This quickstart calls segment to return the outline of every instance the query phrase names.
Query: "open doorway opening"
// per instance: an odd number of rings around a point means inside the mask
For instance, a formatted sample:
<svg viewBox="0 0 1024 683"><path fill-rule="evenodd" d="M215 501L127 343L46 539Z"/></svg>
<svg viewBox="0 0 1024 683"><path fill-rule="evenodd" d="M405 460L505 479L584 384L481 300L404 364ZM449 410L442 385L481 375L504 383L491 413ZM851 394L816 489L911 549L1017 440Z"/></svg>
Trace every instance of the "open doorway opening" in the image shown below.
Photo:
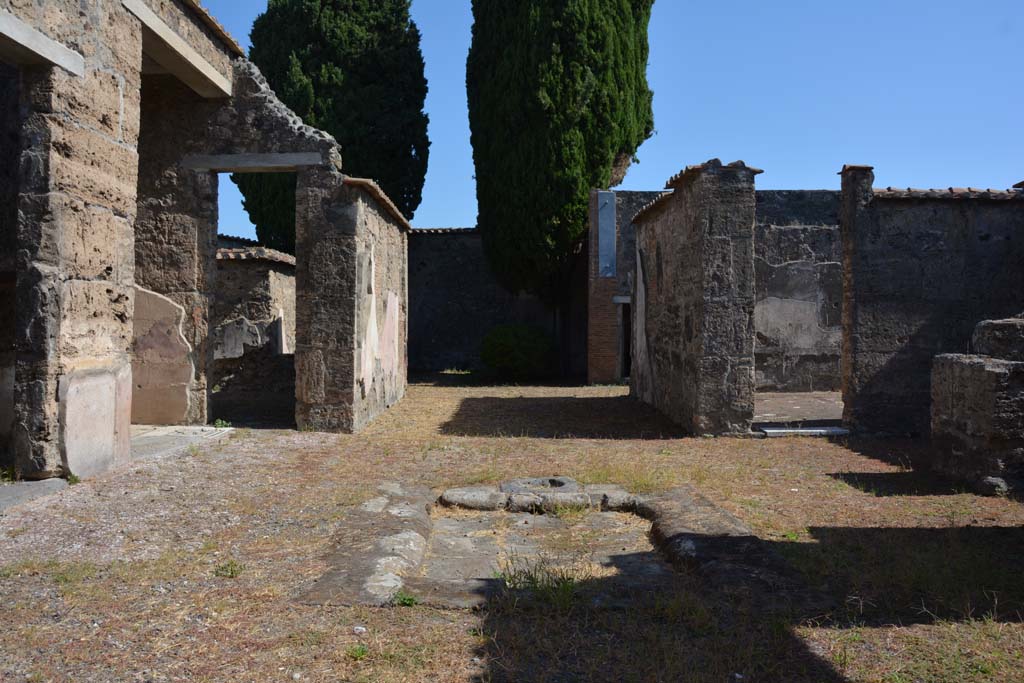
<svg viewBox="0 0 1024 683"><path fill-rule="evenodd" d="M6 469L14 466L10 443L10 437L14 418L15 352L16 258L18 235L17 225L18 219L17 203L19 191L18 172L21 149L21 129L20 98L21 78L17 67L0 62L0 322L0 385L0 468Z"/></svg>
<svg viewBox="0 0 1024 683"><path fill-rule="evenodd" d="M628 384L631 374L632 334L632 307L630 303L624 303L619 306L620 323L619 321L619 349L620 353L619 366L619 374L622 379L623 383Z"/></svg>
<svg viewBox="0 0 1024 683"><path fill-rule="evenodd" d="M842 295L843 291L840 234L838 225L839 193L827 191L758 191L755 237L755 372L756 390L754 428L769 433L798 429L828 433L841 427L843 407L841 391Z"/></svg>
<svg viewBox="0 0 1024 683"><path fill-rule="evenodd" d="M216 287L214 291L210 325L213 353L210 381L211 418L215 421L252 426L293 427L295 418L295 373L296 319L295 256L285 250L290 243L294 252L294 224L273 239L256 239L239 235L237 216L240 206L226 207L222 205L219 214ZM276 194L291 193L278 199L283 207L294 207L296 173L263 175L270 183L250 183L250 195L268 184ZM230 189L235 183L228 174L221 174L219 188Z"/></svg>

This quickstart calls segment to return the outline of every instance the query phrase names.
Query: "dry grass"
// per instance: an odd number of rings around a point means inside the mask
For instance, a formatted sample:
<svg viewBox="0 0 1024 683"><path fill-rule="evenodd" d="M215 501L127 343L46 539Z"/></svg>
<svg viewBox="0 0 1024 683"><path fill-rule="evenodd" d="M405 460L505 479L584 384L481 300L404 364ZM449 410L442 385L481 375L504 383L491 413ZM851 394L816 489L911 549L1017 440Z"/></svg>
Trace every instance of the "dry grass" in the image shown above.
<svg viewBox="0 0 1024 683"><path fill-rule="evenodd" d="M791 440L682 439L656 415L627 399L622 388L412 386L406 401L358 436L251 430L190 455L137 463L124 472L89 481L0 517L0 681L284 681L444 681L531 681L604 680L670 681L783 681L1022 681L1024 668L1024 507L1015 501L975 497L906 470L901 464L919 456L912 445ZM647 492L687 482L745 521L842 607L829 614L760 614L747 596L714 593L697 576L680 575L678 589L667 595L638 596L635 610L601 610L578 604L552 611L503 606L479 613L442 611L419 607L380 610L308 607L292 601L327 568L323 559L353 506L373 497L376 484L387 479L440 487L556 473ZM231 578L216 574L231 562L245 569Z"/></svg>

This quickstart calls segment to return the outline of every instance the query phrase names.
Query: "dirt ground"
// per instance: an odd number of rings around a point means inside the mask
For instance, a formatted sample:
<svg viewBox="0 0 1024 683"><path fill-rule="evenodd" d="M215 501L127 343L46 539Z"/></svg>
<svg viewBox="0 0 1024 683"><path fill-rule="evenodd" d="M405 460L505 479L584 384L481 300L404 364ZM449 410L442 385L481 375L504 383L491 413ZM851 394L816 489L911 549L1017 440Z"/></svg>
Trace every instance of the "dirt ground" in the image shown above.
<svg viewBox="0 0 1024 683"><path fill-rule="evenodd" d="M251 430L185 454L156 457L7 512L0 528L0 681L589 681L1024 681L1024 505L1014 500L978 497L908 470L922 447L898 442L681 438L671 425L615 388L461 386L455 377L412 385L406 400L358 436ZM383 609L309 607L294 602L327 568L325 558L351 509L372 497L379 481L394 480L436 488L558 473L589 483L618 483L639 494L687 483L745 522L838 607L825 613L761 614L754 596L709 590L703 577L682 571L673 590L643 596L631 610L600 609L565 595L545 607L505 600L478 611L436 610L413 604Z"/></svg>

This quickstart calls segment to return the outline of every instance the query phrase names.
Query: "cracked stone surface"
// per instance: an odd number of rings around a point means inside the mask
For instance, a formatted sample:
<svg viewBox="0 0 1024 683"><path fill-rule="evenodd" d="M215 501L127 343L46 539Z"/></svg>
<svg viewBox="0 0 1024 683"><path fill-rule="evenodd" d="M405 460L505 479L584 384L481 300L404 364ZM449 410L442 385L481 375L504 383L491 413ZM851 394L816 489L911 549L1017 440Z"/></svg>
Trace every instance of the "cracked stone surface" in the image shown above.
<svg viewBox="0 0 1024 683"><path fill-rule="evenodd" d="M566 517L496 511L479 512L437 507L428 551L419 571L406 579L405 588L424 604L449 608L468 608L480 606L504 587L503 577L520 570L528 570L542 566L566 568L575 578L578 591L582 599L613 608L626 608L637 591L668 589L675 572L647 538L651 524L635 515L587 510Z"/></svg>
<svg viewBox="0 0 1024 683"><path fill-rule="evenodd" d="M304 604L348 606L355 605L384 606L403 588L404 577L414 572L423 560L431 530L429 511L433 495L425 487L406 487L394 482L386 482L378 487L379 496L364 502L348 520L345 538L340 540L327 559L331 569L307 592L298 599Z"/></svg>

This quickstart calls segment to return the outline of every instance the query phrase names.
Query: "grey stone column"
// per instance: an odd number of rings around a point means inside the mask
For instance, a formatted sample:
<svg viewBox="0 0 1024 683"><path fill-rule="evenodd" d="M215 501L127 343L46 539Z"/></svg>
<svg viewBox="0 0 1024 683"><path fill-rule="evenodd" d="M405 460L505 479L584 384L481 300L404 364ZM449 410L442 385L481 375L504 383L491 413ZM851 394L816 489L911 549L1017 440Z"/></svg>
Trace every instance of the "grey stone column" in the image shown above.
<svg viewBox="0 0 1024 683"><path fill-rule="evenodd" d="M846 165L840 173L842 180L842 194L840 212L843 269L842 352L842 389L844 404L844 422L853 429L858 426L860 414L865 408L859 401L862 385L865 380L864 373L861 339L857 332L859 324L859 314L857 290L857 274L861 266L861 254L858 248L858 240L872 225L868 212L874 196L873 187L874 179L873 166Z"/></svg>
<svg viewBox="0 0 1024 683"><path fill-rule="evenodd" d="M331 167L313 167L300 170L297 177L296 202L296 422L299 429L334 432L352 432L355 428L354 410L355 394L355 327L358 206L348 197L349 189L344 186L342 174Z"/></svg>

